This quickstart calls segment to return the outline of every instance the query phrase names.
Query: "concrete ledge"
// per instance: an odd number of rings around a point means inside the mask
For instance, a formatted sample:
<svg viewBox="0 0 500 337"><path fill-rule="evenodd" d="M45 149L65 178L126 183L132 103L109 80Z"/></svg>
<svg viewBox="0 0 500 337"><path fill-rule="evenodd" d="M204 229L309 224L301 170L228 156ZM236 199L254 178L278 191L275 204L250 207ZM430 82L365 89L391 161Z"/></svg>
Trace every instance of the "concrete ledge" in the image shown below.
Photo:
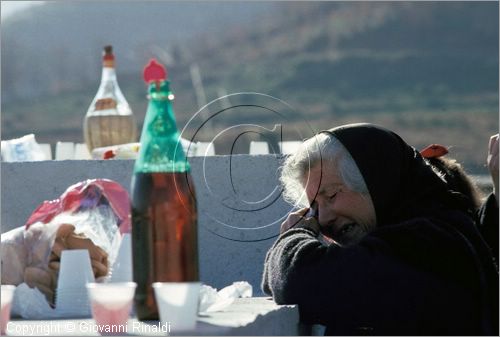
<svg viewBox="0 0 500 337"><path fill-rule="evenodd" d="M187 331L185 335L197 336L256 335L298 335L303 331L299 321L299 313L297 305L277 305L269 298L256 298L236 299L234 303L227 308L206 316L199 316L195 331ZM54 320L38 321L14 320L9 323L7 332L11 335L41 335L48 331L51 336L99 336L98 332L92 328L96 328L95 323L92 319L76 319L72 320ZM140 322L135 319L130 319L127 328L128 335L149 336L166 336L162 331L155 329L158 325L158 321ZM172 331L172 335L183 335L176 334Z"/></svg>

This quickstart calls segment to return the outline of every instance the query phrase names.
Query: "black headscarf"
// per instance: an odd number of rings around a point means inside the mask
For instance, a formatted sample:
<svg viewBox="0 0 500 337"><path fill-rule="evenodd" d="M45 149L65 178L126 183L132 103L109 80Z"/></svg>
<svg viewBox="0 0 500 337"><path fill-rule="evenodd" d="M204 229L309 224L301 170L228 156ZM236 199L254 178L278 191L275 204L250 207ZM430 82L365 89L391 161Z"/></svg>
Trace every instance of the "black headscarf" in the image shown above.
<svg viewBox="0 0 500 337"><path fill-rule="evenodd" d="M438 177L416 149L410 146L399 136L393 132L382 127L365 123L345 125L321 132L331 134L341 142L351 155L356 163L364 179L375 207L378 227L402 221L417 216L430 216L438 209L447 208L457 208L465 211L469 211L458 195L448 190L446 183Z"/></svg>

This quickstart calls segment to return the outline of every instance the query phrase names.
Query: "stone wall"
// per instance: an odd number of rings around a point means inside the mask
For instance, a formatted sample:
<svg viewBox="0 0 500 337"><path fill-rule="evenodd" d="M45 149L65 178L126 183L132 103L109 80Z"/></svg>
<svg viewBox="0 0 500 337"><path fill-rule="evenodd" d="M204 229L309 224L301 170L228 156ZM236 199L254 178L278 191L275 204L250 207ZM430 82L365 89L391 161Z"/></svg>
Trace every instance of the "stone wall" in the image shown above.
<svg viewBox="0 0 500 337"><path fill-rule="evenodd" d="M199 220L198 225L199 237L200 272L202 282L219 289L235 281L246 280L254 286L254 296L263 295L260 289L260 282L264 257L268 249L278 235L280 225L292 208L281 199L281 189L278 183L278 169L282 159L273 155L252 156L248 155L228 156L190 157L190 161L196 190ZM1 218L2 232L23 225L33 210L43 201L58 198L70 185L86 179L103 178L114 180L129 190L134 160L69 160L14 163L2 163L1 172Z"/></svg>

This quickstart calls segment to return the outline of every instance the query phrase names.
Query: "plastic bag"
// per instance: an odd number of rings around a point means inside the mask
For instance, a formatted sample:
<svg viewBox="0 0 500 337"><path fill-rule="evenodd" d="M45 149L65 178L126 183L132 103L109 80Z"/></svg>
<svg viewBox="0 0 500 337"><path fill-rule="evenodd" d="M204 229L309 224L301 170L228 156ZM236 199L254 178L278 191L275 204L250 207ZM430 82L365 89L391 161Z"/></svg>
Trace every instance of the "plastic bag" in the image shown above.
<svg viewBox="0 0 500 337"><path fill-rule="evenodd" d="M236 298L247 298L252 297L253 289L249 283L245 281L238 281L218 291L213 287L203 284L200 289L199 306L199 313L204 315L210 313L220 311L232 304Z"/></svg>
<svg viewBox="0 0 500 337"><path fill-rule="evenodd" d="M67 230L74 227L72 241L89 246L89 254L104 251L108 272L116 257L121 239L121 234L130 232L130 208L128 193L124 188L114 181L103 179L94 179L81 182L71 186L56 200L42 202L31 215L25 225L3 234L1 238L2 244L2 284L18 285L24 283L33 284L44 293L49 303L53 304L51 297L57 284L57 273L54 275L54 268L49 268L49 263L57 262L57 257L55 253L56 241L61 229Z"/></svg>
<svg viewBox="0 0 500 337"><path fill-rule="evenodd" d="M130 218L130 206L128 192L120 185L112 180L102 179L90 179L70 186L58 199L50 201L44 201L29 217L25 225L27 230L33 223L40 221L46 223L52 220L55 216L64 212L76 213L87 209L91 209L103 205L109 205L117 217L117 224L122 234L130 232L131 225Z"/></svg>
<svg viewBox="0 0 500 337"><path fill-rule="evenodd" d="M19 138L3 141L1 141L1 153L2 161L9 162L37 161L47 160L51 158L47 158L40 145L36 142L34 134L29 134Z"/></svg>

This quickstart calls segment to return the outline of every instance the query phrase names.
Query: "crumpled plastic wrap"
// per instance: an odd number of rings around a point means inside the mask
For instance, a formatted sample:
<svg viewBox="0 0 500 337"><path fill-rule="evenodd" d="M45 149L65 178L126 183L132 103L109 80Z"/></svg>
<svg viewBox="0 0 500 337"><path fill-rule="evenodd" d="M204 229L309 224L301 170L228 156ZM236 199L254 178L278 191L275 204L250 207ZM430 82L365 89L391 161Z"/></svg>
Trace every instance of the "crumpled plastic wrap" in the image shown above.
<svg viewBox="0 0 500 337"><path fill-rule="evenodd" d="M82 249L76 245L89 246L89 255L103 254L109 271L116 257L121 239L121 234L130 232L130 205L127 191L116 182L104 179L91 179L70 186L58 199L44 202L33 212L24 226L2 234L2 268L1 283L17 285L12 308L13 315L19 315L25 318L39 319L57 317L57 309L54 309L54 302L49 290L43 287L48 284L53 292L57 283L57 268L49 268L49 262L57 265L56 244L61 249ZM65 225L65 230L75 228L71 231L73 246L66 247L56 240L56 236Z"/></svg>
<svg viewBox="0 0 500 337"><path fill-rule="evenodd" d="M1 141L1 157L2 161L7 162L39 161L51 159L46 156L39 143L38 145L34 134L28 134L24 136L19 138L9 140Z"/></svg>
<svg viewBox="0 0 500 337"><path fill-rule="evenodd" d="M16 288L11 307L11 317L19 316L28 319L51 319L60 318L60 316L56 309L50 306L45 297L37 288L31 288L25 283L21 283Z"/></svg>
<svg viewBox="0 0 500 337"><path fill-rule="evenodd" d="M30 216L25 225L27 230L33 223L40 221L44 223L49 223L55 216L64 212L77 213L83 210L90 209L103 205L109 205L117 217L117 226L119 226L121 233L129 233L131 228L130 209L129 197L127 191L120 185L112 180L104 179L91 179L77 183L69 187L58 199L50 201L44 201Z"/></svg>
<svg viewBox="0 0 500 337"><path fill-rule="evenodd" d="M213 287L203 284L200 289L199 313L203 314L220 311L232 304L236 298L247 298L252 297L253 289L249 283L245 281L239 281L218 291Z"/></svg>

